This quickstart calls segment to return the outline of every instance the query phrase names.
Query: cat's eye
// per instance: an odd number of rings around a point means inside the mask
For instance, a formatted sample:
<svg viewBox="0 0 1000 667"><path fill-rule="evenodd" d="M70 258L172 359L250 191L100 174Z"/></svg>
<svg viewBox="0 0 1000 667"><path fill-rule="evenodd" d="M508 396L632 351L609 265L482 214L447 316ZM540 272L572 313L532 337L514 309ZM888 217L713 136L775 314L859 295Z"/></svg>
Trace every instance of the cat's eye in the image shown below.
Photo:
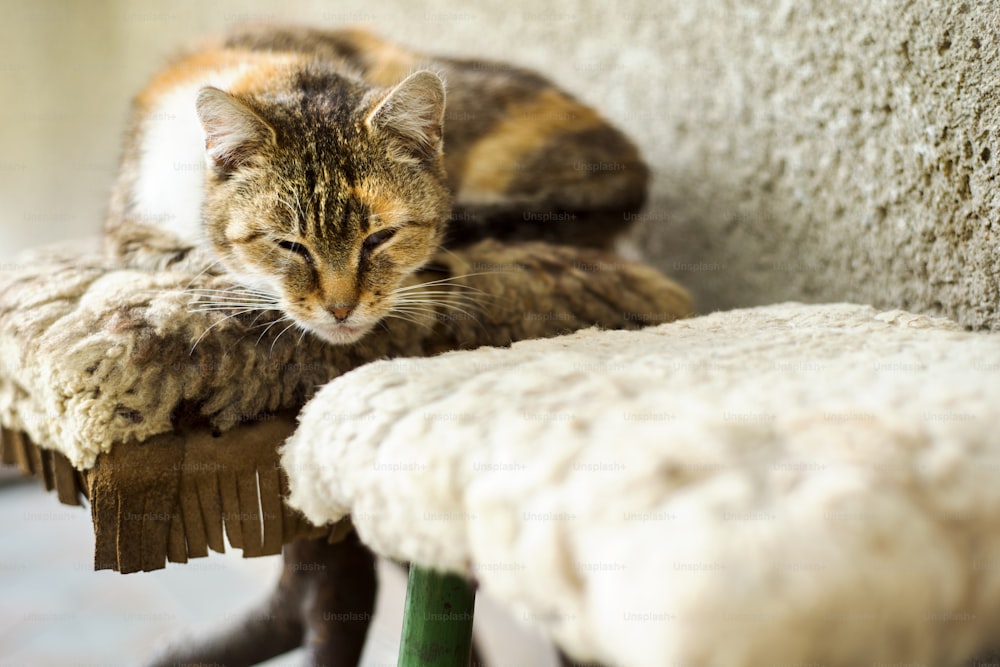
<svg viewBox="0 0 1000 667"><path fill-rule="evenodd" d="M369 253L382 244L390 239L396 233L396 229L384 229L368 235L363 242L362 247L364 252Z"/></svg>
<svg viewBox="0 0 1000 667"><path fill-rule="evenodd" d="M277 241L278 246L291 252L300 255L307 263L312 264L312 259L311 255L306 247L298 243L285 240Z"/></svg>

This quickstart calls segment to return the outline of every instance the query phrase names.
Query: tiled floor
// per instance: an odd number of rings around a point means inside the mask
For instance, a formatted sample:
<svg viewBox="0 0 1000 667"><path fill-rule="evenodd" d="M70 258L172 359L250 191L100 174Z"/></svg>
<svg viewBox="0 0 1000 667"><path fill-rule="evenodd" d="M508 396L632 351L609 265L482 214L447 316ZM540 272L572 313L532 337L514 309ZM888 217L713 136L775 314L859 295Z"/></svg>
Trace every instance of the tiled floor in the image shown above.
<svg viewBox="0 0 1000 667"><path fill-rule="evenodd" d="M92 569L93 538L88 510L60 505L52 494L46 493L35 480L19 480L10 469L0 468L0 667L132 667L143 664L158 644L191 628L202 628L234 618L268 593L279 571L279 558L242 559L237 552L211 556L150 573L126 575ZM541 639L517 627L509 617L480 596L477 606L477 630L496 667L551 667L555 662ZM395 666L406 576L395 567L382 565L378 607L363 662L368 667ZM301 651L266 662L267 667L288 667L302 664Z"/></svg>

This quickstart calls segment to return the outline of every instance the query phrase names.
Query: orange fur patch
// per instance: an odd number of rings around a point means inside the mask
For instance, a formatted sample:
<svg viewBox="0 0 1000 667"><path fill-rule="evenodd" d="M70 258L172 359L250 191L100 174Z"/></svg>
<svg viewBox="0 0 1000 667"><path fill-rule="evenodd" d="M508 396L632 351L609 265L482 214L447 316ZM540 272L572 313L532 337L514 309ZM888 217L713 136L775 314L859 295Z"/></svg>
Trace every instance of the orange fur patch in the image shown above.
<svg viewBox="0 0 1000 667"><path fill-rule="evenodd" d="M377 188L369 180L364 180L352 189L352 194L360 201L366 205L369 211L377 216L380 223L377 227L390 226L405 219L407 215L406 208L402 202L387 195L385 188Z"/></svg>
<svg viewBox="0 0 1000 667"><path fill-rule="evenodd" d="M304 58L297 54L285 53L263 54L255 51L252 55L252 65L235 81L228 92L236 94L257 92L276 87L275 82L283 82L288 78L292 67L302 62Z"/></svg>
<svg viewBox="0 0 1000 667"><path fill-rule="evenodd" d="M136 99L141 108L148 110L152 108L160 98L183 85L205 79L214 72L220 72L245 68L246 72L236 80L227 92L239 93L257 90L269 85L275 76L279 76L282 69L302 59L299 55L282 53L276 54L237 49L212 48L206 51L195 53L176 62L158 73Z"/></svg>
<svg viewBox="0 0 1000 667"><path fill-rule="evenodd" d="M366 79L377 85L385 87L392 86L398 83L415 70L419 69L419 65L426 60L422 56L382 39L367 29L361 28L352 28L339 31L349 43L359 51L367 66Z"/></svg>
<svg viewBox="0 0 1000 667"><path fill-rule="evenodd" d="M506 111L506 118L495 126L489 133L471 147L464 161L466 168L461 180L461 195L465 197L489 199L503 194L525 162L556 136L602 127L606 123L595 111L556 90L548 89L529 102L511 104Z"/></svg>

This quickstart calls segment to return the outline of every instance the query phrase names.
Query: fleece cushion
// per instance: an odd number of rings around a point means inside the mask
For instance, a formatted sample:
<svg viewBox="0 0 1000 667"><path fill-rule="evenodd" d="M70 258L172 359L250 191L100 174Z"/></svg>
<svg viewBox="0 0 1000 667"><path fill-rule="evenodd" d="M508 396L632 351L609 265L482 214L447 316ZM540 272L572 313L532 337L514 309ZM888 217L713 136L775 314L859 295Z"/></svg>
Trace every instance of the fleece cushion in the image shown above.
<svg viewBox="0 0 1000 667"><path fill-rule="evenodd" d="M290 502L316 524L350 515L363 540L382 555L474 576L485 591L514 608L518 617L543 627L573 655L614 665L760 665L957 664L990 645L1000 618L1000 410L1000 337L968 332L946 320L861 306L784 304L719 313L631 332L588 330L561 337L453 353L430 359L385 360L359 368L330 383L311 400L281 455L291 486Z"/></svg>
<svg viewBox="0 0 1000 667"><path fill-rule="evenodd" d="M141 261L127 269L76 243L42 249L18 258L0 278L0 463L16 463L23 471L35 474L67 504L89 499L95 534L95 567L126 572L156 569L225 549L225 542L251 556L279 553L283 544L302 537L340 537L348 523L311 525L283 504L287 479L278 463L277 447L295 429L294 414L322 384L352 368L374 360L513 342L592 326L638 328L649 322L688 315L691 306L684 290L655 270L602 253L552 245L484 243L442 254L412 281L429 284L410 291L425 301L388 320L355 345L331 346L291 327L275 312L247 312L215 302L232 299L231 284L193 249L146 248Z"/></svg>
<svg viewBox="0 0 1000 667"><path fill-rule="evenodd" d="M390 357L431 355L442 351L508 343L592 326L638 328L650 322L687 316L691 305L684 290L655 270L599 252L537 243L505 244L488 241L455 252L442 252L427 271L413 277L412 282L436 281L414 293L428 299L419 311L388 319L356 344L334 347L290 325L275 312L205 309L204 301L226 299L232 286L226 277L188 268L129 269L110 264L101 255L72 246L38 251L20 258L0 279L0 426L27 435L40 446L63 453L77 469L91 468L99 454L108 452L115 443L136 442L197 427L223 433L235 427L265 421L274 413L296 411L323 383L358 365Z"/></svg>

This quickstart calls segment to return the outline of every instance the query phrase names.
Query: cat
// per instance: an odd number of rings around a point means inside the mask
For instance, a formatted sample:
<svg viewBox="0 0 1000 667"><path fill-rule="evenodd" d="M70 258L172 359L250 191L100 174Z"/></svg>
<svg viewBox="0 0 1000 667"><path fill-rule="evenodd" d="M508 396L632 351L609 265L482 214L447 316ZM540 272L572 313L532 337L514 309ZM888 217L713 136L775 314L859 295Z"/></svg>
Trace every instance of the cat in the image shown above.
<svg viewBox="0 0 1000 667"><path fill-rule="evenodd" d="M645 201L648 171L633 143L596 113L536 73L499 63L427 56L385 41L362 29L329 30L283 26L243 27L179 58L155 76L134 101L119 174L114 185L105 228L106 248L116 261L132 267L202 266L229 274L242 290L218 297L237 308L282 310L300 327L335 345L356 342L393 309L402 280L427 263L440 246L454 247L487 238L555 240L605 248L629 223Z"/></svg>
<svg viewBox="0 0 1000 667"><path fill-rule="evenodd" d="M228 35L225 44L232 47L306 53L331 61L342 59L369 81L381 86L392 86L414 69L427 68L441 75L447 84L448 96L445 118L445 162L454 208L446 241L450 245L467 244L487 237L503 240L537 240L607 249L645 204L649 172L634 143L597 113L537 73L503 62L433 56L412 51L380 38L365 29L318 30L300 27L245 26Z"/></svg>

